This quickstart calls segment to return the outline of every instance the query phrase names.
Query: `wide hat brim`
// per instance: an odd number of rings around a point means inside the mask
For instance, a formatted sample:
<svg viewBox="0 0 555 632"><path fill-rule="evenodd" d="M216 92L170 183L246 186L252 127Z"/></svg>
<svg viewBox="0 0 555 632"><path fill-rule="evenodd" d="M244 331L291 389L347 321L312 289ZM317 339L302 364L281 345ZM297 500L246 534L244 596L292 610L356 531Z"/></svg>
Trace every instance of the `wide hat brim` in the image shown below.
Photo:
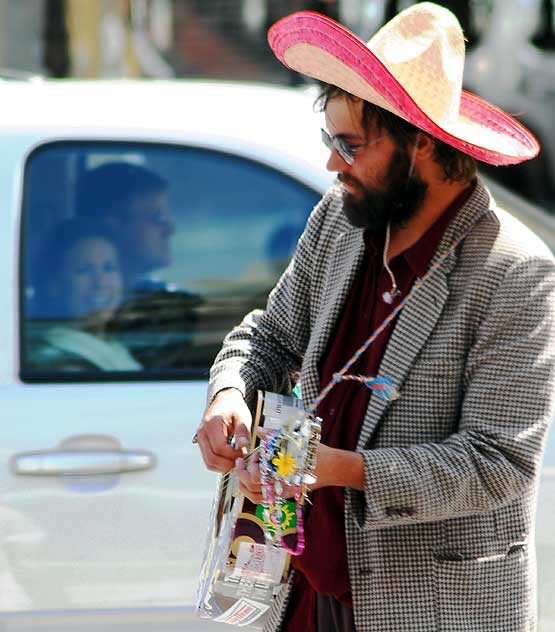
<svg viewBox="0 0 555 632"><path fill-rule="evenodd" d="M308 11L299 11L283 18L273 25L268 32L269 43L277 58L286 66L300 73L343 89L352 94L393 112L438 139L481 161L495 165L505 165L516 164L535 157L539 153L540 145L532 133L506 112L470 92L460 89L460 101L457 94L458 111L448 120L437 120L423 109L390 70L366 44L345 27L325 15Z"/></svg>

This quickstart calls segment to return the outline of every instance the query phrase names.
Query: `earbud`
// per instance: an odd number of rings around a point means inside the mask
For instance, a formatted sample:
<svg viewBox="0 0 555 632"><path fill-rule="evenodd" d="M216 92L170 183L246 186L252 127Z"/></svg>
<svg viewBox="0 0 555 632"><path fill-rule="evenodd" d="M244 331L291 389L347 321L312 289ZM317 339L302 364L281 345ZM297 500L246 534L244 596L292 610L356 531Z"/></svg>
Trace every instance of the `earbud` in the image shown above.
<svg viewBox="0 0 555 632"><path fill-rule="evenodd" d="M382 298L386 304L392 304L394 300L400 293L400 292L397 288L393 289L394 290L384 292L382 295Z"/></svg>
<svg viewBox="0 0 555 632"><path fill-rule="evenodd" d="M392 285L391 286L391 290L387 291L382 294L382 298L386 303L391 304L396 296L400 293L397 287L396 281L394 276L391 270L388 265L387 260L387 254L389 249L390 237L390 223L388 222L386 229L385 241L382 260L384 268L388 273L390 277Z"/></svg>

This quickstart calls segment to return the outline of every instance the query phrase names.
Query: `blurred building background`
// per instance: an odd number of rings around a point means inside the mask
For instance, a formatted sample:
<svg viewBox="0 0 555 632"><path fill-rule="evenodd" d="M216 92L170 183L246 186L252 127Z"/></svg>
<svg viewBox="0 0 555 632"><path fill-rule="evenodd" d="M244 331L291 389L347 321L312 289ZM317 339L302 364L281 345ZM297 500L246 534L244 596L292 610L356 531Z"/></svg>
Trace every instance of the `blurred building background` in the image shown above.
<svg viewBox="0 0 555 632"><path fill-rule="evenodd" d="M308 9L323 12L338 19L340 4L349 5L348 0L215 0L0 0L0 66L10 72L34 73L55 77L72 77L88 79L103 77L203 77L280 82L287 81L287 74L273 58L266 43L266 32L269 25L279 18L295 10Z"/></svg>
<svg viewBox="0 0 555 632"><path fill-rule="evenodd" d="M0 72L6 77L28 73L60 78L71 77L86 79L127 77L144 78L198 77L258 81L295 85L303 81L302 77L289 71L273 58L266 41L266 31L273 22L292 11L303 9L319 11L341 21L366 40L385 22L413 2L409 0L0 0ZM544 148L540 157L521 166L495 170L495 176L523 195L555 211L555 0L435 0L456 13L467 37L466 87L514 114L538 136Z"/></svg>

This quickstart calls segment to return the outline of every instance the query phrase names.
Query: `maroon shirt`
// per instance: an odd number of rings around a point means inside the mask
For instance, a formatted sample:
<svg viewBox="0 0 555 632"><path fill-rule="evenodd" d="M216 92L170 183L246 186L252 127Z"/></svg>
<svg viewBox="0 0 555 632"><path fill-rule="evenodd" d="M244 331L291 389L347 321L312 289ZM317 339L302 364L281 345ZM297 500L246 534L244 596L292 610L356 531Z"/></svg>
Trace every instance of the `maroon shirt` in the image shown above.
<svg viewBox="0 0 555 632"><path fill-rule="evenodd" d="M472 193L474 186L468 186L415 244L392 260L389 266L395 277L400 293L390 305L381 298L383 293L391 290L391 278L382 264L383 241L368 233L364 233L365 255L320 364L321 388L326 386L334 373L340 370L355 352L409 292L416 278L424 276L448 224ZM346 605L352 606L350 583L348 572L344 522L344 490L340 487L326 487L313 492L311 498L312 504L305 520L306 548L302 555L292 558L292 565L297 572L284 632L311 632L314 628L314 594L331 595ZM323 419L322 444L355 452L362 424L368 405L371 392L364 384L345 380L334 387L318 408L318 415ZM381 334L349 370L348 374L376 376L395 322L395 319Z"/></svg>

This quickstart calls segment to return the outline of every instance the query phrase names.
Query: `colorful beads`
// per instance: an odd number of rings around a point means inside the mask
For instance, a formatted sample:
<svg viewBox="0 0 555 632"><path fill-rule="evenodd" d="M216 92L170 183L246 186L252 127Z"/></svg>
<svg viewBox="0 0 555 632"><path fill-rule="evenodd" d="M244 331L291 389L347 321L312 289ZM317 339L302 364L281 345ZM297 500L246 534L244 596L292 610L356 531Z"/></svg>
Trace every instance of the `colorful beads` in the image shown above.
<svg viewBox="0 0 555 632"><path fill-rule="evenodd" d="M366 385L370 389L377 393L381 398L387 401L392 401L399 398L400 394L394 385L391 376L377 377L370 377L358 375L344 375L339 376L339 380L352 380L360 382ZM337 372L334 377L339 375Z"/></svg>
<svg viewBox="0 0 555 632"><path fill-rule="evenodd" d="M292 555L299 555L303 552L305 545L303 514L302 509L305 497L305 485L315 480L313 474L316 462L316 449L319 441L320 421L305 417L284 424L282 428L274 431L265 439L261 440L259 465L263 500L262 505L262 514L265 525L265 538L269 544L283 549ZM294 548L288 546L281 535L285 509L289 512L291 503L284 498L285 486L294 489L296 521L296 544Z"/></svg>

